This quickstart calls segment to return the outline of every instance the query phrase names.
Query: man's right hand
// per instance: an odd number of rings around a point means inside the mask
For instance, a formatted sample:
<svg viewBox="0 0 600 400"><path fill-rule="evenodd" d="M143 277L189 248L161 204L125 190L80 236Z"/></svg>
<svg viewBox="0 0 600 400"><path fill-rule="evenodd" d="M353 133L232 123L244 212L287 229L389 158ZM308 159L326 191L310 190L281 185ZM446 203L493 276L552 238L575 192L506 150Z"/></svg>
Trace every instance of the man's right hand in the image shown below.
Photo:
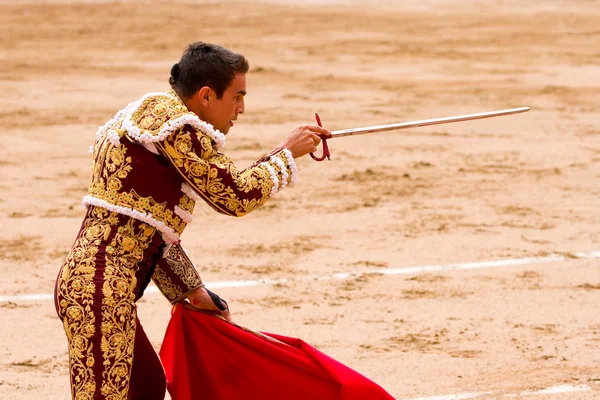
<svg viewBox="0 0 600 400"><path fill-rule="evenodd" d="M318 126L308 125L302 125L294 129L282 143L281 146L289 150L294 158L299 158L307 154L315 152L321 141L320 135L326 138L331 137L331 132L327 129Z"/></svg>

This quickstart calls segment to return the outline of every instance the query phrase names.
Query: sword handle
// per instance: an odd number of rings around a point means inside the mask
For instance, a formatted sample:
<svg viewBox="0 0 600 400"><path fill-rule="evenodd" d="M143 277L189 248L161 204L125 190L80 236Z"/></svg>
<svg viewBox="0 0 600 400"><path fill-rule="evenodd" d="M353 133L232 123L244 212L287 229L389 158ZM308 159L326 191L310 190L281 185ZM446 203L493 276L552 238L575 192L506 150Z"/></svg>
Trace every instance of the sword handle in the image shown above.
<svg viewBox="0 0 600 400"><path fill-rule="evenodd" d="M330 159L330 153L327 142L327 139L321 136L321 138L323 146L323 153L321 157L318 157L313 154L315 153L310 153L310 156L316 161L320 162L323 161L326 157L329 161ZM319 127L323 127L322 126L321 120L317 112L315 115L316 121Z"/></svg>

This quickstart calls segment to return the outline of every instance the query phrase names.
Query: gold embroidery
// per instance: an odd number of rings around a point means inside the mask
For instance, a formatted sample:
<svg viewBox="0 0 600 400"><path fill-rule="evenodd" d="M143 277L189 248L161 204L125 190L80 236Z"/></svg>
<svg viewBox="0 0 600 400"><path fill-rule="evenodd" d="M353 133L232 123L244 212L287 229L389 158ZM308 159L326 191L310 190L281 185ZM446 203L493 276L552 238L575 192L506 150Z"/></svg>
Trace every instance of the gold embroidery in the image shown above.
<svg viewBox="0 0 600 400"><path fill-rule="evenodd" d="M124 191L123 181L132 169L132 159L127 154L127 147L122 144L114 145L109 138L110 132L115 131L120 138L127 136L124 126L127 116L125 112L98 140L94 147L94 162L92 166L92 177L89 188L89 195L112 204L151 214L153 218L165 224L180 235L187 224L171 210L167 208L167 203L158 203L151 197L141 197L134 190ZM134 128L140 129L140 135L146 135L157 136L167 121L175 119L190 113L173 91L166 94L157 94L145 98L133 113L129 121ZM194 205L192 200L181 199L180 207L191 213Z"/></svg>
<svg viewBox="0 0 600 400"><path fill-rule="evenodd" d="M146 98L132 114L131 119L133 126L140 129L140 134L147 134L157 137L160 131L166 121L175 119L190 113L186 106L179 100L173 91L170 91L168 95L156 95Z"/></svg>
<svg viewBox="0 0 600 400"><path fill-rule="evenodd" d="M187 256L180 245L175 245L170 248L166 258L168 264L176 275L186 284L188 289L191 289L203 283L196 269L191 261Z"/></svg>
<svg viewBox="0 0 600 400"><path fill-rule="evenodd" d="M182 296L183 292L179 286L175 285L172 281L167 275L163 269L157 266L154 273L152 278L154 282L161 292L170 302L174 302L174 301Z"/></svg>
<svg viewBox="0 0 600 400"><path fill-rule="evenodd" d="M158 150L177 168L187 184L216 210L229 215L242 216L261 206L271 195L277 178L281 179L281 163L266 161L273 169L260 164L240 172L225 155L217 152L216 146L221 134L217 132L205 132L195 125L176 128L191 121L200 121L187 108L174 92L164 94L153 94L145 96L130 116L125 111L117 121L102 134L94 148L94 161L89 191L91 198L101 200L113 205L151 214L152 218L163 223L178 235L182 233L187 223L173 211L175 204L159 203L151 197L142 197L129 187L126 180L134 165L125 145L115 141L115 135L120 138L127 137L132 143L139 139L153 141ZM182 193L177 206L191 214L195 205L194 201ZM288 160L278 154L284 165L288 168Z"/></svg>
<svg viewBox="0 0 600 400"><path fill-rule="evenodd" d="M103 209L92 207L89 215L85 222L84 227L62 267L57 292L59 314L62 318L69 345L69 361L72 380L71 390L73 398L79 400L92 400L96 387L93 369L95 362L92 352L93 344L89 341L95 335L95 317L92 310L95 290L95 286L93 281L96 270L95 258L102 240L107 240L110 230L111 219L106 218L108 212Z"/></svg>
<svg viewBox="0 0 600 400"><path fill-rule="evenodd" d="M258 166L239 172L233 163L225 155L216 152L209 137L200 132L195 133L198 138L199 148L194 148L191 134L183 130L160 142L156 146L167 156L176 167L180 168L182 174L195 191L217 210L227 214L240 216L248 213L259 207L267 201L273 186L268 170L262 166ZM240 192L245 195L256 189L260 190L260 196L240 196ZM227 177L232 182L224 182Z"/></svg>
<svg viewBox="0 0 600 400"><path fill-rule="evenodd" d="M181 198L178 206L191 214L193 214L193 213L195 206L195 201L188 196L184 194Z"/></svg>
<svg viewBox="0 0 600 400"><path fill-rule="evenodd" d="M106 264L104 275L101 332L102 330L101 349L103 356L103 367L101 392L107 399L116 400L123 400L127 398L133 355L136 324L135 289L137 285L136 273L144 252L156 231L155 228L129 217L127 224L119 226L116 234L106 249Z"/></svg>
<svg viewBox="0 0 600 400"><path fill-rule="evenodd" d="M165 258L159 260L154 273L153 279L160 291L173 303L181 300L183 295L194 289L203 283L196 269L179 244L175 244L170 248ZM170 276L174 276L177 283L173 283Z"/></svg>
<svg viewBox="0 0 600 400"><path fill-rule="evenodd" d="M106 201L112 204L152 214L153 218L163 222L180 234L184 231L186 223L171 210L167 208L167 202L157 203L151 196L145 197L140 196L132 189L128 192L121 191L123 187L122 180L127 178L127 176L132 169L132 158L126 155L127 149L122 143L115 147L105 134L100 140L95 155L95 161L92 170L92 177L89 189L89 194L98 199ZM183 208L193 210L193 205L188 202Z"/></svg>

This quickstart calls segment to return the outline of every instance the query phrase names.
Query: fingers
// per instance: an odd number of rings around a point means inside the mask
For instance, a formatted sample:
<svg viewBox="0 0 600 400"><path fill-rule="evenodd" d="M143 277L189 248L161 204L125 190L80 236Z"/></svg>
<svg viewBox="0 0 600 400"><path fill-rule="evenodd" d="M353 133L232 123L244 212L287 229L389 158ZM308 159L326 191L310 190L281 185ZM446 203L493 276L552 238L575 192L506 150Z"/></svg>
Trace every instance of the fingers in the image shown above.
<svg viewBox="0 0 600 400"><path fill-rule="evenodd" d="M206 290L215 306L221 311L225 311L228 309L227 304L227 303L216 294L211 291L207 289Z"/></svg>
<svg viewBox="0 0 600 400"><path fill-rule="evenodd" d="M309 125L307 127L310 131L323 136L326 138L330 138L331 136L331 131L325 128L317 126Z"/></svg>
<svg viewBox="0 0 600 400"><path fill-rule="evenodd" d="M226 321L231 322L232 322L232 319L230 314L229 311L225 310L226 311L222 311L221 314Z"/></svg>
<svg viewBox="0 0 600 400"><path fill-rule="evenodd" d="M319 145L321 143L321 139L318 135L311 133L309 137L311 138L315 147Z"/></svg>
<svg viewBox="0 0 600 400"><path fill-rule="evenodd" d="M201 288L193 295L188 297L188 299L194 309L216 315L220 315L229 322L232 321L228 303L218 295L207 289Z"/></svg>
<svg viewBox="0 0 600 400"><path fill-rule="evenodd" d="M186 303L192 308L192 309L203 312L215 315L219 315L223 313L222 312L211 305L210 308L205 308L207 307L196 304L193 304L189 302Z"/></svg>
<svg viewBox="0 0 600 400"><path fill-rule="evenodd" d="M228 303L226 301L216 294L207 289L206 290L207 292L211 298L211 299L215 305L219 310L220 311L222 316L229 322L231 322L231 317L230 315Z"/></svg>
<svg viewBox="0 0 600 400"><path fill-rule="evenodd" d="M186 304L189 304L192 309L206 313L222 316L226 321L231 322L232 322L231 314L230 313L227 309L222 311L216 309L212 307L208 308L203 307L199 307L195 305L188 303Z"/></svg>
<svg viewBox="0 0 600 400"><path fill-rule="evenodd" d="M214 303L219 309L221 312L221 316L223 316L227 322L231 322L231 315L229 312L229 305L223 298L219 297L219 298L221 305L225 308L221 308L218 304Z"/></svg>
<svg viewBox="0 0 600 400"><path fill-rule="evenodd" d="M302 125L295 128L282 143L282 146L291 151L294 158L302 157L309 153L313 153L317 151L317 146L322 143L322 139L331 137L331 132L327 129L313 125Z"/></svg>

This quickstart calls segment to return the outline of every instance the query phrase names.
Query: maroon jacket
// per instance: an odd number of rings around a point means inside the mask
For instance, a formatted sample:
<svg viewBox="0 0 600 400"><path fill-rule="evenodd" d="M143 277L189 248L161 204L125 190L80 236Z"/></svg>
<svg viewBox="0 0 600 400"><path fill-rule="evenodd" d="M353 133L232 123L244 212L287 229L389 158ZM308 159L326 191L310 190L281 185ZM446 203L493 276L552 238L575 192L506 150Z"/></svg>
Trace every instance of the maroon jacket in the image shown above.
<svg viewBox="0 0 600 400"><path fill-rule="evenodd" d="M159 230L167 246L164 257L158 261L153 279L161 291L171 302L176 303L202 283L199 275L179 245L179 238L188 223L192 221L195 202L201 199L218 212L232 216L242 216L258 208L274 195L296 179L297 169L290 151L283 148L276 149L246 169L239 171L228 157L218 151L225 141L224 135L189 111L173 90L166 93L150 93L130 104L98 130L97 139L91 150L93 154L92 175L88 195L84 197L84 204L102 207L143 221Z"/></svg>

